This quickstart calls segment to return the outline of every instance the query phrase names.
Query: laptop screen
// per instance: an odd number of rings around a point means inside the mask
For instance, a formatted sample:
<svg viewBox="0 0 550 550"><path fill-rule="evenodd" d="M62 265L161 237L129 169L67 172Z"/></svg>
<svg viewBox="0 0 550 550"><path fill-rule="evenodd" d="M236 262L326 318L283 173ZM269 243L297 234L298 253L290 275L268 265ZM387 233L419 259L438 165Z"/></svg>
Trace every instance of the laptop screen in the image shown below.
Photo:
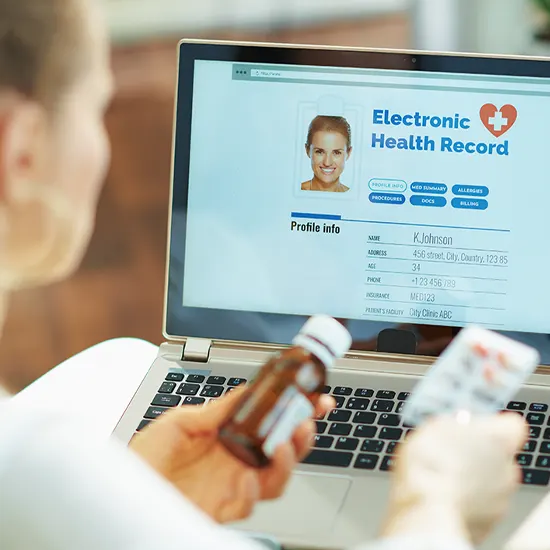
<svg viewBox="0 0 550 550"><path fill-rule="evenodd" d="M323 52L286 49L300 63L265 62L273 48L265 48L262 60L232 54L228 45L210 46L206 56L198 44L182 44L177 112L169 279L166 332L170 335L288 344L308 314L326 313L342 320L354 333L354 349L376 349L378 333L388 327L415 332L418 353L437 356L461 326L475 324L510 334L550 352L550 293L547 289L550 190L546 133L550 112L550 82L546 63L540 63L436 56L406 57L393 58L359 52L364 64L322 65Z"/></svg>

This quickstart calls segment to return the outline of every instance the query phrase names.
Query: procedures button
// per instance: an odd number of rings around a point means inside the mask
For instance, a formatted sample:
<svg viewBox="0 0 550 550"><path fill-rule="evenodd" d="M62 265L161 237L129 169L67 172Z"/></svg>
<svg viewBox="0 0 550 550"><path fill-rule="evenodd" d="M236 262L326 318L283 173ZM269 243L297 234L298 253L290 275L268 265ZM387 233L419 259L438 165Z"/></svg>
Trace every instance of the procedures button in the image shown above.
<svg viewBox="0 0 550 550"><path fill-rule="evenodd" d="M404 204L405 200L405 196L401 194L391 193L370 193L369 198L370 202L374 203L385 204Z"/></svg>
<svg viewBox="0 0 550 550"><path fill-rule="evenodd" d="M488 208L488 202L483 199L456 198L455 198L450 202L454 208L465 209L469 209L484 210Z"/></svg>
<svg viewBox="0 0 550 550"><path fill-rule="evenodd" d="M415 206L439 207L443 207L448 203L444 197L436 196L416 195L410 196L410 203Z"/></svg>

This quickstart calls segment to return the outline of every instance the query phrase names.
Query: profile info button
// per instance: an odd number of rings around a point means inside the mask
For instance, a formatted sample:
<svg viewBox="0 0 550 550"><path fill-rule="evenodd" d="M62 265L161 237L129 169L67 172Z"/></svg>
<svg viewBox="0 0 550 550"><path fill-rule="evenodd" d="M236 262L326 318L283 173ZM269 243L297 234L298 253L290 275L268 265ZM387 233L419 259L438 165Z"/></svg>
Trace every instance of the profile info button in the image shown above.
<svg viewBox="0 0 550 550"><path fill-rule="evenodd" d="M454 198L451 203L454 208L465 209L469 209L484 210L488 208L488 201L484 199L462 198Z"/></svg>
<svg viewBox="0 0 550 550"><path fill-rule="evenodd" d="M391 193L376 193L372 192L374 193L370 193L369 198L370 202L374 203L383 204L404 204L405 200L405 196L401 194Z"/></svg>
<svg viewBox="0 0 550 550"><path fill-rule="evenodd" d="M415 206L439 207L443 207L447 204L447 200L444 197L438 196L416 195L410 196L410 203Z"/></svg>

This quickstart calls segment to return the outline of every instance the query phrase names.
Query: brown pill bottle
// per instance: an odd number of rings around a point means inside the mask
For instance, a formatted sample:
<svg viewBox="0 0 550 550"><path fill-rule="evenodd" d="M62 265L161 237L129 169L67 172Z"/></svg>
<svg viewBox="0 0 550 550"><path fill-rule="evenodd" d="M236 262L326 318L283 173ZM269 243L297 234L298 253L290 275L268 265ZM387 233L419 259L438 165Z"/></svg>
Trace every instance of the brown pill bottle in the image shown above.
<svg viewBox="0 0 550 550"><path fill-rule="evenodd" d="M268 465L277 447L290 440L296 428L305 420L314 416L315 405L326 383L326 373L336 359L345 355L351 345L351 336L345 327L333 318L319 315L312 317L307 321L293 341L292 347L275 356L262 367L257 376L244 392L220 430L220 440L233 455L252 467L264 467Z"/></svg>

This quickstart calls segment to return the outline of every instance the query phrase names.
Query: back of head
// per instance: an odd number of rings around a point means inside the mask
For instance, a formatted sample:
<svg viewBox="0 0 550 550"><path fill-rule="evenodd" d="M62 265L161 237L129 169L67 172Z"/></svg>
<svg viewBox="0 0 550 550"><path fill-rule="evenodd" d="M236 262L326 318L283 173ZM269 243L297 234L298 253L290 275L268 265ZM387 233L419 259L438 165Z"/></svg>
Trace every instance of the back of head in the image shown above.
<svg viewBox="0 0 550 550"><path fill-rule="evenodd" d="M49 107L54 105L56 100L73 81L79 68L83 66L84 47L82 47L84 31L81 0L1 0L0 5L0 90L7 92L15 92L25 97L40 101Z"/></svg>
<svg viewBox="0 0 550 550"><path fill-rule="evenodd" d="M103 125L103 113L110 97L110 81L109 60L105 28L94 0L0 0L0 291L19 287L46 283L64 277L78 265L92 231L97 199L109 157L108 146Z"/></svg>

